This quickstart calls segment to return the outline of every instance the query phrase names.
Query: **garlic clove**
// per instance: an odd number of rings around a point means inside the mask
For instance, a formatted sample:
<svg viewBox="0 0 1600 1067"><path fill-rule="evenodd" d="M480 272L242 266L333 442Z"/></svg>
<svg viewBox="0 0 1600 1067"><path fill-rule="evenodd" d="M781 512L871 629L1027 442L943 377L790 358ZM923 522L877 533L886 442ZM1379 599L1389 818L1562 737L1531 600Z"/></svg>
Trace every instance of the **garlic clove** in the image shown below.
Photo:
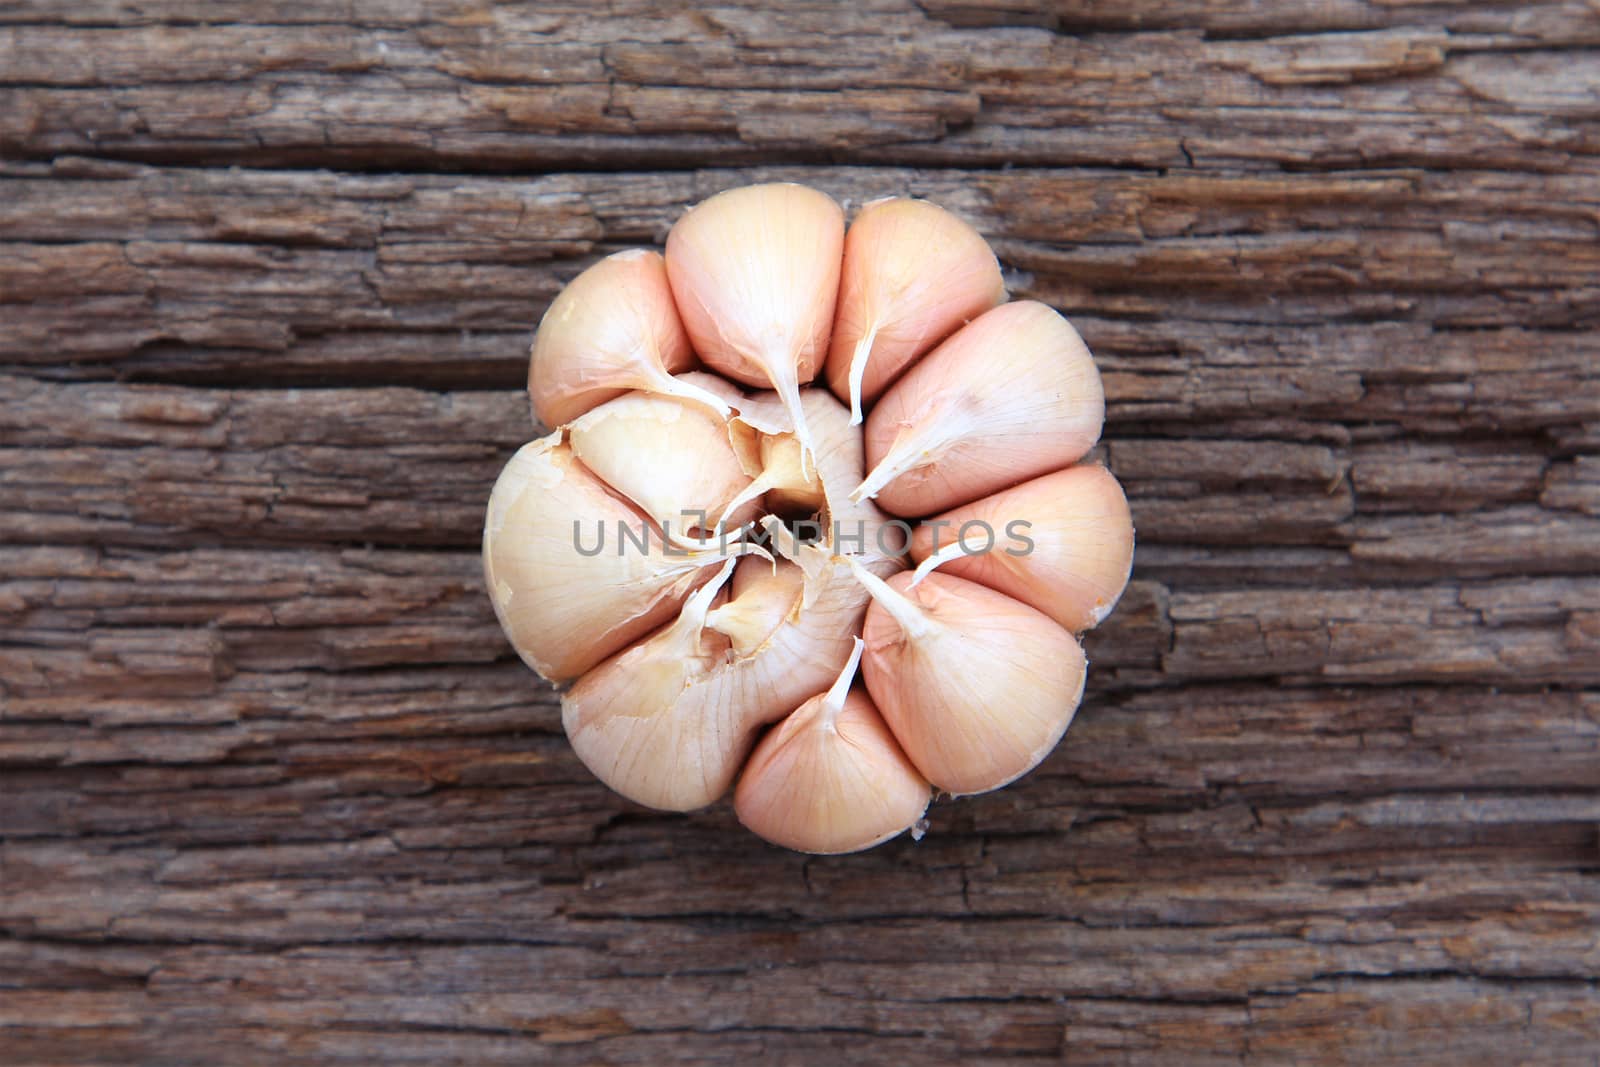
<svg viewBox="0 0 1600 1067"><path fill-rule="evenodd" d="M1030 300L999 305L967 325L916 364L886 392L867 418L865 440L870 473L851 495L856 498L874 498L889 513L907 517L924 516L963 504L1078 460L1094 446L1104 419L1104 391L1092 357L1073 327L1052 308Z"/></svg>
<svg viewBox="0 0 1600 1067"><path fill-rule="evenodd" d="M844 232L843 214L828 195L798 184L772 183L724 191L695 206L672 227L666 243L666 270L674 300L694 347L706 365L748 385L774 388L793 420L795 433L808 456L815 453L800 404L798 386L812 380L825 358L838 288Z"/></svg>
<svg viewBox="0 0 1600 1067"><path fill-rule="evenodd" d="M868 203L853 220L845 236L839 295L826 366L827 382L835 395L850 404L853 424L861 423L863 407L877 399L902 370L961 325L1005 300L1005 290L997 258L979 233L954 214L925 200L891 198Z"/></svg>
<svg viewBox="0 0 1600 1067"><path fill-rule="evenodd" d="M728 421L705 406L676 397L636 392L605 402L576 419L567 428L571 451L606 484L632 501L679 543L694 543L699 532L708 538L725 518L735 529L759 515L759 500L725 514L725 510L752 484L730 439Z"/></svg>
<svg viewBox="0 0 1600 1067"><path fill-rule="evenodd" d="M750 656L766 643L783 623L798 617L803 591L805 575L798 565L785 559L772 563L754 558L745 558L736 569L731 584L731 597L726 603L709 611L705 625L728 637L737 656Z"/></svg>
<svg viewBox="0 0 1600 1067"><path fill-rule="evenodd" d="M867 595L844 561L812 546L803 547L806 609L789 615L747 654L739 654L728 637L711 626L713 602L690 600L675 623L585 673L562 698L563 724L576 753L589 769L614 790L637 803L664 810L692 810L714 802L728 790L760 727L782 718L830 684L849 657L866 611ZM721 606L735 605L751 592L747 588Z"/></svg>
<svg viewBox="0 0 1600 1067"><path fill-rule="evenodd" d="M911 572L901 572L884 581L860 569L857 575L873 596L864 629L863 677L873 700L913 764L935 787L958 796L998 789L1031 770L1056 746L1072 719L1085 687L1086 660L1076 639L1047 616L1007 596L961 578L935 572L913 587Z"/></svg>
<svg viewBox="0 0 1600 1067"><path fill-rule="evenodd" d="M717 743L736 736L740 714L734 707L707 708L695 703L683 710L684 697L696 683L713 674L726 655L727 639L705 628L705 618L731 572L734 561L729 560L715 580L701 587L686 601L675 622L584 675L562 698L563 726L578 756L595 775L629 799L665 810L688 810L709 803L726 788L712 784L733 773L725 764L736 758L735 748Z"/></svg>
<svg viewBox="0 0 1600 1067"><path fill-rule="evenodd" d="M762 738L750 757L735 789L735 810L742 824L773 844L809 853L834 854L858 851L879 844L913 827L927 810L931 787L910 763L866 694L851 688L864 643L856 637L852 656L828 692L807 701Z"/></svg>
<svg viewBox="0 0 1600 1067"><path fill-rule="evenodd" d="M725 416L729 406L713 392L670 375L695 366L695 357L672 300L662 255L652 251L635 249L614 254L589 267L563 289L544 314L532 345L528 387L535 414L546 427L560 427L603 402L635 389L683 397L706 405Z"/></svg>
<svg viewBox="0 0 1600 1067"><path fill-rule="evenodd" d="M613 493L579 462L557 432L520 448L502 471L490 496L483 540L484 575L499 622L521 657L544 678L557 683L569 680L672 618L690 592L712 574L706 568L729 555L713 550L665 553L661 536L638 511ZM623 531L649 545L646 550L618 543Z"/></svg>
<svg viewBox="0 0 1600 1067"><path fill-rule="evenodd" d="M793 433L764 436L761 452L764 471L773 476L773 483L765 498L768 511L781 514L813 513L825 504L825 493L815 465L807 461L799 438Z"/></svg>
<svg viewBox="0 0 1600 1067"><path fill-rule="evenodd" d="M938 567L941 572L977 582L1038 609L1074 634L1095 626L1111 613L1130 577L1134 551L1134 530L1127 500L1116 478L1099 464L1086 464L1045 475L919 523L911 541L911 555L919 564L915 581Z"/></svg>

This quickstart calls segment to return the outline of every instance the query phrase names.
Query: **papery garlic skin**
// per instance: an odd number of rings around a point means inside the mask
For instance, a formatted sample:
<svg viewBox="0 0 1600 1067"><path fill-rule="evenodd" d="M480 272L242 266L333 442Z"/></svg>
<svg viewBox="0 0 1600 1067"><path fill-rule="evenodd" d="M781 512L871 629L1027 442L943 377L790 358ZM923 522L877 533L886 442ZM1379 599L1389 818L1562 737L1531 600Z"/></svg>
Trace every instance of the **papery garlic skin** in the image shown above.
<svg viewBox="0 0 1600 1067"><path fill-rule="evenodd" d="M566 286L549 307L540 324L531 350L528 389L536 417L548 428L558 428L604 402L635 389L671 394L697 400L725 414L728 408L717 396L670 377L695 365L694 351L675 310L662 256L649 250L635 249L616 253L592 265Z"/></svg>
<svg viewBox="0 0 1600 1067"><path fill-rule="evenodd" d="M998 260L980 234L957 216L927 201L890 197L864 205L846 231L838 301L826 366L827 384L837 397L851 405L852 425L861 423L864 406L873 403L903 369L957 328L1002 301L1006 295Z"/></svg>
<svg viewBox="0 0 1600 1067"><path fill-rule="evenodd" d="M691 623L680 621L586 673L562 698L563 725L577 755L594 774L622 796L656 809L685 811L707 806L728 791L761 726L779 720L834 680L847 660L866 611L867 595L844 562L818 548L807 548L805 610L783 620L766 640L747 654L733 654L730 639L706 625L709 603Z"/></svg>
<svg viewBox="0 0 1600 1067"><path fill-rule="evenodd" d="M769 390L756 390L743 393L739 403L734 404L738 422L764 435L794 434L794 423L790 411L776 393Z"/></svg>
<svg viewBox="0 0 1600 1067"><path fill-rule="evenodd" d="M935 572L913 588L910 572L901 572L875 587L863 634L866 644L862 673L870 695L912 762L933 786L957 796L999 789L1034 768L1056 746L1075 714L1086 682L1086 660L1076 639L1043 613L977 583Z"/></svg>
<svg viewBox="0 0 1600 1067"><path fill-rule="evenodd" d="M883 395L866 420L865 444L870 473L853 495L874 498L887 512L904 517L922 517L966 503L1026 479L1066 466L1085 455L1098 440L1104 419L1104 392L1093 358L1073 327L1053 309L1033 301L1018 301L997 306L961 329L914 366Z"/></svg>
<svg viewBox="0 0 1600 1067"><path fill-rule="evenodd" d="M735 810L742 824L770 842L810 854L837 854L867 849L912 828L923 816L931 796L930 787L908 760L866 693L849 688L864 644L857 638L853 655L830 690L805 702L763 737L746 763L735 792Z"/></svg>
<svg viewBox="0 0 1600 1067"><path fill-rule="evenodd" d="M1116 478L1099 464L1084 464L1042 476L931 518L914 529L910 555L920 564L930 564L937 528L939 572L973 580L1042 611L1071 633L1082 633L1107 618L1125 589L1131 573L1134 550L1134 529L1127 500ZM968 542L959 542L962 529L969 529Z"/></svg>
<svg viewBox="0 0 1600 1067"><path fill-rule="evenodd" d="M813 450L798 398L799 386L812 380L825 358L838 288L844 232L843 212L831 198L816 190L787 182L742 187L715 195L690 210L670 230L666 246L666 270L672 294L693 347L707 366L747 385L775 390L793 418L795 434L808 451Z"/></svg>
<svg viewBox="0 0 1600 1067"><path fill-rule="evenodd" d="M712 575L707 566L721 562L725 554L714 548L672 556L663 551L660 531L652 531L642 515L609 490L577 461L559 431L520 448L503 470L490 497L483 540L484 575L499 622L521 657L543 677L554 682L568 681L672 618L691 591ZM619 550L615 543L619 523L652 539L650 551ZM578 549L593 547L603 528L607 547L590 555Z"/></svg>
<svg viewBox="0 0 1600 1067"><path fill-rule="evenodd" d="M601 480L626 497L677 539L689 542L695 528L710 534L725 510L752 483L731 441L728 420L701 404L671 396L635 392L607 401L586 413L566 427L571 451ZM760 516L760 500L752 500L726 517L735 528Z"/></svg>
<svg viewBox="0 0 1600 1067"><path fill-rule="evenodd" d="M679 384L690 386L709 394L726 405L728 410L724 412L712 405L712 409L730 418L748 400L748 394L739 386L716 374L700 370L695 370L672 375Z"/></svg>

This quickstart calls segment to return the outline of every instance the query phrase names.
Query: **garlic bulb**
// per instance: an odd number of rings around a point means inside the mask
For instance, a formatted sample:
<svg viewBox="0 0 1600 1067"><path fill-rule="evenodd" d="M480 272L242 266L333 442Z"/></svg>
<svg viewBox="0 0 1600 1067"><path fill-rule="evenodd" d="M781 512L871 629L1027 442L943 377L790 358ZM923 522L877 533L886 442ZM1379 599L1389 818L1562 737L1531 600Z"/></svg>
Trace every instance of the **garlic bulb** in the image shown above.
<svg viewBox="0 0 1600 1067"><path fill-rule="evenodd" d="M1092 359L1071 325L1043 304L1003 300L995 257L972 229L934 205L903 199L868 204L845 233L840 208L822 192L775 183L721 193L689 211L669 233L665 253L618 253L585 270L549 308L534 346L529 389L538 416L556 429L513 455L489 496L483 569L498 618L519 655L546 679L563 684L562 724L580 761L621 796L658 809L689 811L733 793L739 820L769 841L807 852L868 848L919 824L933 789L959 795L1001 787L1038 764L1066 731L1085 687L1086 661L1074 635L1104 619L1129 578L1133 532L1121 486L1099 465L1073 466L1097 441L1105 403ZM827 388L809 384L826 363Z"/></svg>
<svg viewBox="0 0 1600 1067"><path fill-rule="evenodd" d="M900 371L961 325L1004 300L1005 292L998 261L978 232L945 209L923 200L890 197L867 204L856 217L846 234L839 296L825 372L833 393L850 404L852 425L862 422L863 405L873 403Z"/></svg>
<svg viewBox="0 0 1600 1067"><path fill-rule="evenodd" d="M528 388L536 417L547 427L558 427L605 401L637 388L696 400L726 415L727 404L713 393L670 376L695 366L694 353L674 307L661 254L636 248L614 254L586 269L553 301L538 329L531 353Z"/></svg>
<svg viewBox="0 0 1600 1067"><path fill-rule="evenodd" d="M963 328L912 368L878 401L866 423L866 449L871 472L853 495L875 498L887 511L900 516L922 516L976 499L1019 481L1065 466L1085 455L1097 441L1104 418L1104 394L1092 358L1074 329L1055 310L1031 300L999 305Z"/></svg>
<svg viewBox="0 0 1600 1067"><path fill-rule="evenodd" d="M1090 629L1110 614L1130 578L1135 534L1127 501L1116 479L1101 465L1085 464L1046 475L934 517L918 525L909 550L918 563L917 580L938 566L945 573L973 580L1039 609L1074 634Z"/></svg>
<svg viewBox="0 0 1600 1067"><path fill-rule="evenodd" d="M790 414L798 440L807 454L814 451L799 399L799 386L812 380L825 358L838 287L844 231L842 211L830 197L804 186L776 182L719 193L691 210L670 231L666 247L666 272L684 324L696 350L708 366L748 385L774 388Z"/></svg>
<svg viewBox="0 0 1600 1067"><path fill-rule="evenodd" d="M768 841L809 853L842 853L868 848L910 829L920 820L930 800L930 787L908 760L867 695L851 688L864 644L856 637L853 654L829 691L803 704L763 738L748 761L735 793L735 809L741 822Z"/></svg>

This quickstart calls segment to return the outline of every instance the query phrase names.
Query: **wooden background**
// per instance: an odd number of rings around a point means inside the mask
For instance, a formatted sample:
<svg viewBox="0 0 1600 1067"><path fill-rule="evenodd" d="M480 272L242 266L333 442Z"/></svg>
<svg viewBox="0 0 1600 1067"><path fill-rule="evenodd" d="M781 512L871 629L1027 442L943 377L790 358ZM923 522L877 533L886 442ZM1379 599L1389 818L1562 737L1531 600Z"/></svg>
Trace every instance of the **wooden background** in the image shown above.
<svg viewBox="0 0 1600 1067"><path fill-rule="evenodd" d="M0 0L0 1064L902 1062L1586 1064L1600 1050L1600 4L1593 0L1116 0L869 0L712 6L397 0ZM558 287L600 253L659 240L682 207L720 188L772 177L808 181L854 203L889 192L928 196L967 215L996 243L1015 293L1052 302L1075 320L1101 360L1110 401L1106 456L1131 489L1141 544L1135 582L1115 620L1091 641L1092 689L1066 744L1018 787L934 809L929 835L852 858L810 859L762 846L722 807L689 817L644 812L607 793L568 752L551 696L507 652L481 585L476 545L487 491L503 459L532 433L520 385L531 328Z"/></svg>

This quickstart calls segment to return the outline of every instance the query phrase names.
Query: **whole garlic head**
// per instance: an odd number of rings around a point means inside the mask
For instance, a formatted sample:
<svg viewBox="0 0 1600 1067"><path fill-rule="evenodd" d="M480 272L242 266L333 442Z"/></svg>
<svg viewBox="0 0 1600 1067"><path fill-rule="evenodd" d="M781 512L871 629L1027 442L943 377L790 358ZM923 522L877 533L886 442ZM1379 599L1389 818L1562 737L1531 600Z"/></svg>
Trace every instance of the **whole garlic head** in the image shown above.
<svg viewBox="0 0 1600 1067"><path fill-rule="evenodd" d="M1105 401L1092 357L1068 322L1042 303L1005 303L995 256L974 229L931 203L900 199L871 203L845 233L843 212L820 191L782 182L729 191L697 205L675 226L664 251L619 252L584 271L549 308L533 346L528 388L536 416L558 425L511 458L491 494L484 534L485 576L498 618L518 655L562 693L563 725L581 761L616 792L648 807L684 811L711 805L732 790L740 821L770 841L805 852L848 852L870 847L919 825L934 789L958 796L1002 787L1038 765L1064 734L1082 697L1087 668L1077 637L1108 615L1129 578L1134 530L1119 485L1103 467L1077 463L1099 439Z"/></svg>

